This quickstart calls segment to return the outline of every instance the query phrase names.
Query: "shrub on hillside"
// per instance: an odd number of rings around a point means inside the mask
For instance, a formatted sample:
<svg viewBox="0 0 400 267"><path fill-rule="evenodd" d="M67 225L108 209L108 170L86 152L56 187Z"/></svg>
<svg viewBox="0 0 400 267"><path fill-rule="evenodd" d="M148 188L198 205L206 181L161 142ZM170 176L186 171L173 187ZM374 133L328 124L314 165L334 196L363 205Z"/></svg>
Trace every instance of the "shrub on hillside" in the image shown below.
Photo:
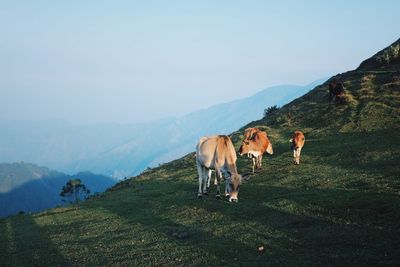
<svg viewBox="0 0 400 267"><path fill-rule="evenodd" d="M280 109L277 105L273 105L275 106L271 106L265 109L264 112L264 117L268 117L267 116L272 114L276 112Z"/></svg>

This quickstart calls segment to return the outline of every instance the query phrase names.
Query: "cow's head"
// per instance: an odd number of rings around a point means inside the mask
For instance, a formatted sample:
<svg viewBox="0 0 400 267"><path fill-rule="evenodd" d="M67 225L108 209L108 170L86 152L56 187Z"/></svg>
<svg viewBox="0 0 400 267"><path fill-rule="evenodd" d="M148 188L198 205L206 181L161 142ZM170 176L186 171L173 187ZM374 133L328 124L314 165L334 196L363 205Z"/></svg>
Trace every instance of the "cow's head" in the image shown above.
<svg viewBox="0 0 400 267"><path fill-rule="evenodd" d="M273 148L271 143L268 143L268 145L267 150L266 150L268 154L273 155Z"/></svg>
<svg viewBox="0 0 400 267"><path fill-rule="evenodd" d="M233 175L232 173L229 182L229 193L230 197L229 198L229 202L238 202L238 196L239 188L242 182L242 176L234 173Z"/></svg>
<svg viewBox="0 0 400 267"><path fill-rule="evenodd" d="M241 147L240 147L238 152L240 156L241 156L250 152L250 141L246 140L245 139L242 143Z"/></svg>

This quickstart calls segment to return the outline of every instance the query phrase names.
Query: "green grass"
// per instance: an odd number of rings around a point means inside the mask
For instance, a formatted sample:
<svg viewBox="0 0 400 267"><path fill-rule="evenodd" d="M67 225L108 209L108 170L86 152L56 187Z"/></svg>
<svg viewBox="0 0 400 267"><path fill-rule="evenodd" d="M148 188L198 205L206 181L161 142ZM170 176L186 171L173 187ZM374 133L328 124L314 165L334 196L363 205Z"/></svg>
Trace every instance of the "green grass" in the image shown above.
<svg viewBox="0 0 400 267"><path fill-rule="evenodd" d="M239 203L230 203L226 200L215 200L213 187L210 196L197 199L197 173L193 154L148 171L138 177L121 182L107 192L80 204L58 208L31 215L19 215L0 220L0 266L128 266L216 266L220 265L271 266L397 266L400 262L400 150L399 119L400 82L392 78L399 76L399 72L365 72L356 71L343 74L348 102L342 106L328 105L327 84L323 84L304 96L283 107L272 116L248 125L266 129L274 145L274 156L264 156L263 169L242 184L239 195ZM292 154L288 140L294 129L302 129L307 136L299 167L292 164ZM240 173L248 173L252 170L250 160L242 156L237 162ZM237 149L242 138L241 131L231 134Z"/></svg>
<svg viewBox="0 0 400 267"><path fill-rule="evenodd" d="M400 138L393 140L390 132L378 132L371 135L341 133L316 139L305 144L300 166L293 165L289 145L284 137L276 139L275 152L276 156L265 158L263 170L244 183L239 194L239 203L235 204L222 200L216 200L212 194L202 199L197 198L197 176L193 154L150 171L136 178L122 182L113 190L78 205L50 210L39 214L13 216L0 221L1 266L62 265L85 265L89 266L112 265L159 265L196 266L229 264L236 265L396 265L400 260L400 194L399 163L400 151L392 142L399 144ZM250 171L250 161L244 157L237 162L242 173ZM381 143L368 141L382 136ZM262 246L266 249L261 252L257 249Z"/></svg>

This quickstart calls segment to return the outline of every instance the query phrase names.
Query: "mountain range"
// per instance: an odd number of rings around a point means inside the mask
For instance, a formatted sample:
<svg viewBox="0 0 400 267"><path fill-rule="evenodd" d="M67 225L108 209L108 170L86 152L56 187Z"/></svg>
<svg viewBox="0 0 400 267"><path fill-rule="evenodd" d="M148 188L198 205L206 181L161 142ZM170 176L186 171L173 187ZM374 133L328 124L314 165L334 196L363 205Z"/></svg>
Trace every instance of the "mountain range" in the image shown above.
<svg viewBox="0 0 400 267"><path fill-rule="evenodd" d="M116 183L116 180L103 175L98 175L88 172L83 172L72 175L68 175L45 167L41 167L30 163L21 162L17 163L7 164L4 163L0 164L0 217L21 212L34 212L49 208L54 207L63 203L60 195L61 189L67 182L70 178L79 178L92 193L102 192Z"/></svg>
<svg viewBox="0 0 400 267"><path fill-rule="evenodd" d="M167 118L153 122L137 124L112 124L78 125L58 120L36 121L0 121L0 162L17 162L21 161L30 162L68 173L88 171L118 178L138 174L147 167L153 167L181 156L191 151L200 137L217 133L229 133L242 126L248 121L262 118L264 109L273 105L281 106L310 90L325 80L319 80L305 86L284 85L267 88L252 96L227 103L220 104L179 117Z"/></svg>

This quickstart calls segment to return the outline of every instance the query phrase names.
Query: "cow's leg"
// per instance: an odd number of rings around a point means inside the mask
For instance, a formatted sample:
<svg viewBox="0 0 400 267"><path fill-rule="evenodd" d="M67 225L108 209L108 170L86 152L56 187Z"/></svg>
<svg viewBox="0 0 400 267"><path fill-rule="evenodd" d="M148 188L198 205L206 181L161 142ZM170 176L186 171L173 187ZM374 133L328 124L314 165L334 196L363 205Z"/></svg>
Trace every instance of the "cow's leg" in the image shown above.
<svg viewBox="0 0 400 267"><path fill-rule="evenodd" d="M299 164L299 158L298 154L299 148L297 148L296 150L295 148L294 157L294 164L297 165Z"/></svg>
<svg viewBox="0 0 400 267"><path fill-rule="evenodd" d="M220 170L218 169L215 170L216 172L217 185L216 198L221 198L220 193L220 189L221 175L222 177Z"/></svg>
<svg viewBox="0 0 400 267"><path fill-rule="evenodd" d="M259 156L256 156L255 159L255 169L258 170L259 168Z"/></svg>
<svg viewBox="0 0 400 267"><path fill-rule="evenodd" d="M198 174L199 189L198 190L198 197L201 197L202 195L202 188L203 172L203 167L199 164L201 163L196 162Z"/></svg>
<svg viewBox="0 0 400 267"><path fill-rule="evenodd" d="M296 163L297 150L295 147L293 150L293 163L296 164L297 162Z"/></svg>
<svg viewBox="0 0 400 267"><path fill-rule="evenodd" d="M208 170L204 167L203 166L202 175L203 173L202 182L202 193L205 195L209 194L207 192L208 173Z"/></svg>
<svg viewBox="0 0 400 267"><path fill-rule="evenodd" d="M211 169L208 170L207 183L207 192L209 190L210 186L211 179L212 173Z"/></svg>
<svg viewBox="0 0 400 267"><path fill-rule="evenodd" d="M297 156L296 161L299 166L300 161L300 157L301 151L302 148L300 146L297 150Z"/></svg>
<svg viewBox="0 0 400 267"><path fill-rule="evenodd" d="M261 169L262 163L262 154L258 156L258 168Z"/></svg>
<svg viewBox="0 0 400 267"><path fill-rule="evenodd" d="M253 175L255 172L256 159L253 155L252 157L252 169Z"/></svg>
<svg viewBox="0 0 400 267"><path fill-rule="evenodd" d="M230 181L230 177L227 177L225 180L225 197L229 197L230 195L230 186L229 188Z"/></svg>

